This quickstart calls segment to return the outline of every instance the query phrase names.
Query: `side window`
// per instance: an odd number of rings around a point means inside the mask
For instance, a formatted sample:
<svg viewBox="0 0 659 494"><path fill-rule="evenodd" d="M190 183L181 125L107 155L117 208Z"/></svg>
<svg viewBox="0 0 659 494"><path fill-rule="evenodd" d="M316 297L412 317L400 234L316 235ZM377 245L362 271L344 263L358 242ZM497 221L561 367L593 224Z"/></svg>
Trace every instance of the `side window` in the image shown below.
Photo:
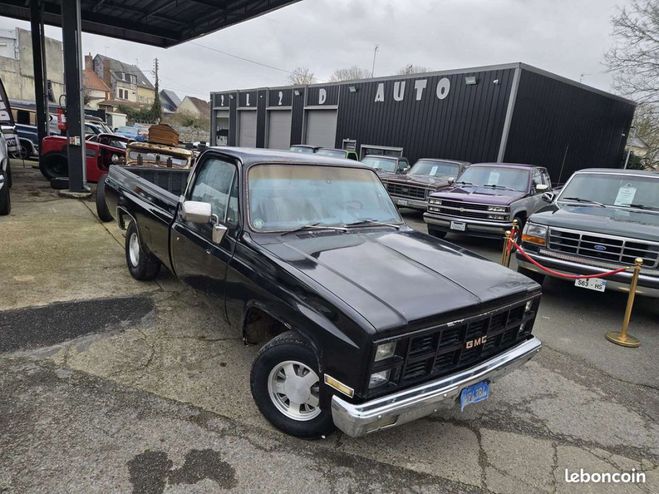
<svg viewBox="0 0 659 494"><path fill-rule="evenodd" d="M235 169L234 165L215 158L211 158L201 164L201 168L196 178L195 183L190 193L190 200L211 203L212 214L217 215L221 223L226 223L229 206L229 198L232 186L234 181Z"/></svg>
<svg viewBox="0 0 659 494"><path fill-rule="evenodd" d="M399 160L399 170L401 171L409 167L409 163L406 158L405 160L404 158Z"/></svg>
<svg viewBox="0 0 659 494"><path fill-rule="evenodd" d="M544 182L551 190L551 180L549 175L546 169L544 169L542 170L542 174L544 181Z"/></svg>
<svg viewBox="0 0 659 494"><path fill-rule="evenodd" d="M533 170L532 179L532 185L535 189L535 186L543 183L543 178L539 169L538 170L537 168Z"/></svg>

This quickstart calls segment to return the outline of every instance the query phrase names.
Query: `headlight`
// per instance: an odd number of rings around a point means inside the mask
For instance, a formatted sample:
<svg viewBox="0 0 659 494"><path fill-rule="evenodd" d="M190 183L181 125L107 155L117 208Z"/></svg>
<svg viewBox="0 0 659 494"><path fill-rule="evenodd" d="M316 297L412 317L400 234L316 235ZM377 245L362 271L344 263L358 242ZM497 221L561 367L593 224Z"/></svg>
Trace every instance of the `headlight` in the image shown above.
<svg viewBox="0 0 659 494"><path fill-rule="evenodd" d="M533 300L530 300L526 302L525 307L525 312L530 312L532 308L533 304Z"/></svg>
<svg viewBox="0 0 659 494"><path fill-rule="evenodd" d="M502 206L488 206L487 210L490 212L506 212L507 208Z"/></svg>
<svg viewBox="0 0 659 494"><path fill-rule="evenodd" d="M442 203L442 201L438 199L432 198L433 197L429 198L429 203L435 205L441 205Z"/></svg>
<svg viewBox="0 0 659 494"><path fill-rule="evenodd" d="M117 154L112 154L111 158L111 162L116 164L117 163L121 160Z"/></svg>
<svg viewBox="0 0 659 494"><path fill-rule="evenodd" d="M498 220L503 221L507 219L507 216L505 215L493 214L488 214L488 219Z"/></svg>
<svg viewBox="0 0 659 494"><path fill-rule="evenodd" d="M387 343L379 344L376 349L374 360L376 362L384 360L389 358L393 356L395 351L396 346L396 342L389 342Z"/></svg>
<svg viewBox="0 0 659 494"><path fill-rule="evenodd" d="M545 246L546 244L547 227L543 225L540 225L529 222L528 221L523 230L522 241L528 243Z"/></svg>
<svg viewBox="0 0 659 494"><path fill-rule="evenodd" d="M383 385L389 382L389 378L391 373L391 368L386 370L382 371L371 374L369 381L369 389L375 388Z"/></svg>

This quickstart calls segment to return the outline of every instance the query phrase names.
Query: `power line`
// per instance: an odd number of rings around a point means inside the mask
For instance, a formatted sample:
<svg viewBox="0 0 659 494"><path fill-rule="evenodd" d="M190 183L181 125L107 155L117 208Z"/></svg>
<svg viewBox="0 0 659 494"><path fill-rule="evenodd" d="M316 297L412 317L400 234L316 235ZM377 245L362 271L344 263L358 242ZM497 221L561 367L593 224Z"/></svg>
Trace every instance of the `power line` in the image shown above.
<svg viewBox="0 0 659 494"><path fill-rule="evenodd" d="M189 43L206 49L212 51L234 58L243 61L257 65L274 70L282 72L289 74L293 73L289 70L285 69L243 57L234 54L215 48L208 46L195 42L191 42Z"/></svg>

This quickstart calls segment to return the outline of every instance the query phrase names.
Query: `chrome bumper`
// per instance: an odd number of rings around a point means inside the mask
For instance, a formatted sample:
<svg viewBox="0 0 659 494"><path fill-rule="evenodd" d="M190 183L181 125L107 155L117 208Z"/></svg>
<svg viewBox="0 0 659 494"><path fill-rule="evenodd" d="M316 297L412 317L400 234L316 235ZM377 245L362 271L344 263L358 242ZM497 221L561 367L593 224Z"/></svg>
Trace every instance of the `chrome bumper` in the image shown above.
<svg viewBox="0 0 659 494"><path fill-rule="evenodd" d="M512 221L506 222L480 220L455 216L456 217L439 215L435 213L424 213L424 219L425 223L440 227L443 230L460 234L472 234L480 236L484 236L502 238L506 231L512 229ZM465 231L457 230L452 230L450 227L451 221L462 223L466 225Z"/></svg>
<svg viewBox="0 0 659 494"><path fill-rule="evenodd" d="M607 272L615 267L604 267L594 266L585 262L580 262L561 259L532 252L526 251L529 256L544 266L564 274L595 274ZM640 272L636 293L639 295L659 298L659 276L655 275L650 275ZM627 272L622 272L607 278L606 290L612 290L628 293L632 275L632 271ZM516 258L518 266L528 270L540 273L548 276L552 276L526 260L517 252Z"/></svg>
<svg viewBox="0 0 659 494"><path fill-rule="evenodd" d="M463 388L481 381L492 381L528 361L541 349L541 341L534 337L488 360L466 370L408 389L360 404L352 404L335 395L333 396L331 407L334 424L342 431L353 438L379 430L403 424L431 414L438 411L439 407L449 407L454 405Z"/></svg>
<svg viewBox="0 0 659 494"><path fill-rule="evenodd" d="M397 206L423 210L425 211L427 208L427 200L413 199L409 198L390 194L390 196L393 201Z"/></svg>

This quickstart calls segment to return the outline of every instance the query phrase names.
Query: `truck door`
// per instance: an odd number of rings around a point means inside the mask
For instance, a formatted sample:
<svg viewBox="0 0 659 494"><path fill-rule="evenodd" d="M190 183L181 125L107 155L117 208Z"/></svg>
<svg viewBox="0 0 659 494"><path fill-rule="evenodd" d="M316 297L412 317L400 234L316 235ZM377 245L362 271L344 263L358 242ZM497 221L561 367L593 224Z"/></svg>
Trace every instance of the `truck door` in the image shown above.
<svg viewBox="0 0 659 494"><path fill-rule="evenodd" d="M212 241L212 224L195 224L184 220L179 211L175 217L170 236L172 266L179 278L193 287L213 296L222 297L222 304L224 299L226 270L233 251L233 242L227 234L218 245ZM210 203L213 216L217 215L218 221L232 230L237 226L237 169L234 164L215 157L210 157L197 166L192 179L192 185L186 193L185 199Z"/></svg>

